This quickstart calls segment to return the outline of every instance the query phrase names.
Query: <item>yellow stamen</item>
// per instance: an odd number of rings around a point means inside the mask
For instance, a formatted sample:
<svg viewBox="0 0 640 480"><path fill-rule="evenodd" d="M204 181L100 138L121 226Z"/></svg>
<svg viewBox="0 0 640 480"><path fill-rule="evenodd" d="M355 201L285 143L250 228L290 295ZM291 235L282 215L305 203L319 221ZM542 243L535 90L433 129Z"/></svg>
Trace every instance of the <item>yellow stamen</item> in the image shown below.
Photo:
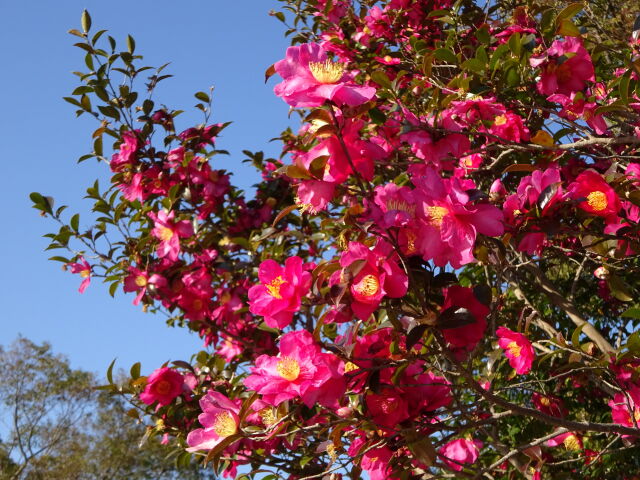
<svg viewBox="0 0 640 480"><path fill-rule="evenodd" d="M86 269L80 271L80 277L82 278L86 278L90 277L91 271L92 270Z"/></svg>
<svg viewBox="0 0 640 480"><path fill-rule="evenodd" d="M593 210L597 211L601 211L608 207L608 201L605 193L600 191L595 191L590 193L587 197L587 203Z"/></svg>
<svg viewBox="0 0 640 480"><path fill-rule="evenodd" d="M283 299L280 293L280 289L282 285L288 283L281 277L283 276L278 276L268 283L265 286L271 296L277 299Z"/></svg>
<svg viewBox="0 0 640 480"><path fill-rule="evenodd" d="M354 290L358 293L366 297L370 297L375 295L380 291L380 286L379 281L377 277L373 275L366 275L358 284L354 285Z"/></svg>
<svg viewBox="0 0 640 480"><path fill-rule="evenodd" d="M415 206L411 205L406 202L399 200L390 200L387 204L387 210L397 210L405 212L413 215L415 211Z"/></svg>
<svg viewBox="0 0 640 480"><path fill-rule="evenodd" d="M309 68L312 74L317 81L323 84L332 84L338 82L343 76L345 69L345 65L341 63L333 62L330 60L326 60L323 62L309 62Z"/></svg>
<svg viewBox="0 0 640 480"><path fill-rule="evenodd" d="M444 218L449 212L445 207L437 206L432 206L430 207L426 207L426 212L430 219L430 224L436 228L440 228L442 224Z"/></svg>
<svg viewBox="0 0 640 480"><path fill-rule="evenodd" d="M268 427L276 423L277 422L277 418L272 408L270 407L266 407L259 411L258 414L260 417L264 425Z"/></svg>
<svg viewBox="0 0 640 480"><path fill-rule="evenodd" d="M351 362L346 362L344 368L344 372L347 373L356 370L360 369L359 368L357 365Z"/></svg>
<svg viewBox="0 0 640 480"><path fill-rule="evenodd" d="M497 117L496 117L494 121L494 124L498 126L499 126L503 125L507 123L507 118L505 115L501 115Z"/></svg>
<svg viewBox="0 0 640 480"><path fill-rule="evenodd" d="M542 396L539 400L542 405L546 407L550 406L551 402L549 398L545 396Z"/></svg>
<svg viewBox="0 0 640 480"><path fill-rule="evenodd" d="M409 230L406 232L407 238L407 254L412 254L416 252L417 250L415 243L417 236L417 235L413 232Z"/></svg>
<svg viewBox="0 0 640 480"><path fill-rule="evenodd" d="M168 241L172 238L174 234L173 230L167 227L159 227L160 232L159 235L160 240L164 241Z"/></svg>
<svg viewBox="0 0 640 480"><path fill-rule="evenodd" d="M232 435L237 432L237 425L236 421L233 417L229 412L222 412L217 414L213 425L213 429L216 434L220 437L227 437Z"/></svg>
<svg viewBox="0 0 640 480"><path fill-rule="evenodd" d="M507 349L510 354L514 357L520 357L521 353L522 347L517 344L516 342L511 342L507 345Z"/></svg>
<svg viewBox="0 0 640 480"><path fill-rule="evenodd" d="M138 275L135 279L135 284L139 287L145 287L147 284L147 279L146 277L142 275Z"/></svg>
<svg viewBox="0 0 640 480"><path fill-rule="evenodd" d="M300 365L295 359L285 356L280 359L277 364L276 369L279 375L286 380L293 382L297 379L300 373Z"/></svg>
<svg viewBox="0 0 640 480"><path fill-rule="evenodd" d="M563 443L566 449L572 451L576 451L581 449L579 440L575 435L571 434L564 439Z"/></svg>

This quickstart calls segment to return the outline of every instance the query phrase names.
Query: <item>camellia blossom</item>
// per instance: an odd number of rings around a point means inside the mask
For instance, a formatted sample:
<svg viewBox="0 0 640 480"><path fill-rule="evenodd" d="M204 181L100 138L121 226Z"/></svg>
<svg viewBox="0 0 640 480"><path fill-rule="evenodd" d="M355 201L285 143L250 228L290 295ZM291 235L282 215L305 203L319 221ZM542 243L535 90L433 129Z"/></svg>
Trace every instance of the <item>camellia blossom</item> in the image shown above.
<svg viewBox="0 0 640 480"><path fill-rule="evenodd" d="M335 273L332 277L332 283L336 283L345 277L346 270L356 262L362 263L357 270L348 272L354 275L350 285L350 290L352 298L351 307L355 315L362 320L367 320L385 296L392 298L400 298L406 294L408 286L408 277L398 264L390 244L380 240L374 249L370 249L364 244L357 242L349 242L347 250L341 255L340 263L344 270Z"/></svg>
<svg viewBox="0 0 640 480"><path fill-rule="evenodd" d="M550 439L545 443L547 446L554 447L562 445L568 450L575 451L584 449L582 439L580 435L576 433L572 432L566 432Z"/></svg>
<svg viewBox="0 0 640 480"><path fill-rule="evenodd" d="M80 277L83 279L78 290L81 294L84 292L90 283L91 279L91 267L83 257L79 257L78 262L73 263L69 263L68 266L73 274L80 274Z"/></svg>
<svg viewBox="0 0 640 480"><path fill-rule="evenodd" d="M611 408L612 412L612 421L618 424L630 427L637 427L640 423L640 388L636 385L632 385L624 392L616 393L613 399L608 402L608 404Z"/></svg>
<svg viewBox="0 0 640 480"><path fill-rule="evenodd" d="M578 207L588 213L598 216L603 217L608 221L615 220L621 208L621 203L619 197L613 189L604 179L600 174L592 170L584 170L568 188L571 196L574 200L579 200Z"/></svg>
<svg viewBox="0 0 640 480"><path fill-rule="evenodd" d="M248 293L250 312L264 317L265 322L269 327L282 329L291 323L294 313L300 309L301 298L308 293L312 278L311 273L303 269L303 263L301 257L295 256L286 259L284 268L273 260L267 259L260 264L258 275L261 284L252 286Z"/></svg>
<svg viewBox="0 0 640 480"><path fill-rule="evenodd" d="M346 64L329 60L326 53L319 44L312 43L298 46L292 46L287 49L285 58L274 64L274 69L284 80L274 87L275 94L283 99L289 105L296 108L321 106L327 99L341 105L357 106L367 102L375 96L376 88L358 85L352 82L353 75L346 72Z"/></svg>
<svg viewBox="0 0 640 480"><path fill-rule="evenodd" d="M149 273L131 266L129 268L129 275L124 280L123 290L126 292L138 292L133 302L134 305L138 305L145 294L149 285L154 285L158 287L164 287L167 283L166 279L160 275L156 274L149 275Z"/></svg>
<svg viewBox="0 0 640 480"><path fill-rule="evenodd" d="M256 366L251 369L251 374L243 381L246 387L259 393L267 404L276 406L285 401L295 398L300 398L308 407L312 407L315 403L330 407L335 406L345 392L344 367L343 363L333 354L323 353L309 332L302 330L287 333L281 337L278 356L262 355L256 359Z"/></svg>
<svg viewBox="0 0 640 480"><path fill-rule="evenodd" d="M595 81L593 64L590 56L579 38L573 37L567 37L562 40L555 40L544 56L532 57L530 61L531 67L541 67L541 78L537 86L538 91L545 95L551 95L557 93L568 95L584 89L587 81Z"/></svg>
<svg viewBox="0 0 640 480"><path fill-rule="evenodd" d="M209 390L206 395L201 398L199 403L203 413L198 416L198 419L203 428L196 429L190 432L187 437L187 443L190 447L185 450L192 452L203 450L210 450L216 446L226 438L237 433L240 421L239 417L239 413L241 405L241 401L234 402L222 394L213 390Z"/></svg>
<svg viewBox="0 0 640 480"><path fill-rule="evenodd" d="M474 261L473 252L477 233L492 236L500 236L504 231L502 212L494 206L486 203L472 204L458 178L442 179L434 169L427 169L424 176L411 179L417 188L414 192L417 202L417 210L420 221L420 232L416 245L425 260L432 260L438 266L444 266L449 262L455 269Z"/></svg>
<svg viewBox="0 0 640 480"><path fill-rule="evenodd" d="M186 220L175 222L173 221L175 214L174 210L168 213L161 209L157 214L151 211L148 215L155 223L152 234L161 241L157 248L158 257L162 258L166 258L170 261L176 261L181 250L180 245L180 238L187 238L193 235L194 231L191 222Z"/></svg>
<svg viewBox="0 0 640 480"><path fill-rule="evenodd" d="M464 468L462 464L474 464L479 455L479 451L483 445L482 441L463 438L461 439L452 440L439 449L439 454L444 457L445 464L451 469L455 471L460 471Z"/></svg>
<svg viewBox="0 0 640 480"><path fill-rule="evenodd" d="M452 328L447 328L443 327L443 334L445 339L454 350L463 351L471 351L478 343L482 338L487 325L486 318L489 313L489 308L477 300L471 288L454 285L446 289L445 298L442 308L443 312L448 309L454 307L463 308L469 311L473 318L471 323Z"/></svg>
<svg viewBox="0 0 640 480"><path fill-rule="evenodd" d="M526 374L531 370L531 366L535 356L535 352L531 343L525 335L511 330L502 326L497 329L498 343L500 347L505 351L505 354L509 360L509 364L515 369L517 374Z"/></svg>
<svg viewBox="0 0 640 480"><path fill-rule="evenodd" d="M148 378L144 391L139 396L140 400L146 404L151 405L157 401L159 405L165 406L170 404L175 398L181 394L183 390L184 380L184 376L172 368L164 367L154 371Z"/></svg>

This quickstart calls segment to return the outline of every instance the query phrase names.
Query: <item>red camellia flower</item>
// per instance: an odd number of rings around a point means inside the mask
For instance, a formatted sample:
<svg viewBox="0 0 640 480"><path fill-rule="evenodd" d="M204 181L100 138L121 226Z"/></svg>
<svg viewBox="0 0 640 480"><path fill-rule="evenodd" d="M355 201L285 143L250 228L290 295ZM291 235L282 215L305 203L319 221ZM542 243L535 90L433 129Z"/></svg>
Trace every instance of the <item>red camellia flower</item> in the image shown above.
<svg viewBox="0 0 640 480"><path fill-rule="evenodd" d="M256 361L256 366L251 369L251 374L243 381L246 387L259 393L266 403L276 406L287 400L299 397L310 408L316 403L326 406L332 407L337 405L338 400L344 393L346 386L343 375L344 365L335 355L323 353L310 333L303 330L288 333L282 336L280 343L280 354L276 356L261 355Z"/></svg>
<svg viewBox="0 0 640 480"><path fill-rule="evenodd" d="M146 404L151 405L157 401L159 405L165 406L170 404L183 390L184 378L179 372L167 367L163 367L154 371L148 378L146 386L144 390L139 396L140 400Z"/></svg>
<svg viewBox="0 0 640 480"><path fill-rule="evenodd" d="M511 330L502 326L497 329L497 334L499 338L498 343L501 348L505 351L505 354L509 360L509 364L515 369L517 374L526 374L531 370L531 366L535 356L535 352L530 342L525 335Z"/></svg>
<svg viewBox="0 0 640 480"><path fill-rule="evenodd" d="M442 307L442 312L452 307L467 309L472 317L469 323L453 328L449 328L443 327L443 334L445 339L451 347L455 350L471 351L482 338L487 325L486 317L489 313L489 308L477 300L471 288L455 285L450 287L446 290L444 303Z"/></svg>
<svg viewBox="0 0 640 480"><path fill-rule="evenodd" d="M574 182L569 187L571 198L579 201L578 207L591 214L603 217L608 221L615 220L621 208L621 201L616 193L603 178L600 174L592 170L586 170L579 175Z"/></svg>
<svg viewBox="0 0 640 480"><path fill-rule="evenodd" d="M372 313L377 309L383 297L400 298L406 294L408 286L408 277L398 265L396 257L390 244L380 240L374 249L370 249L364 244L357 242L349 242L347 250L341 255L340 264L344 268L342 272L336 272L332 278L332 283L337 283L345 274L345 269L358 262L358 268L350 273L354 275L350 285L350 290L352 298L351 307L355 315L362 320L367 320Z"/></svg>
<svg viewBox="0 0 640 480"><path fill-rule="evenodd" d="M365 103L374 97L376 89L372 87L358 85L352 82L353 75L346 72L346 64L339 62L334 62L328 59L326 53L319 44L312 43L298 46L292 46L287 49L285 59L276 62L274 66L275 70L284 80L274 87L275 94L281 98L292 107L315 107L320 106L327 100L333 101L337 104L355 106Z"/></svg>
<svg viewBox="0 0 640 480"><path fill-rule="evenodd" d="M616 393L613 399L609 401L608 405L611 407L612 413L612 421L618 424L631 427L635 427L640 424L640 387L633 385L624 392Z"/></svg>
<svg viewBox="0 0 640 480"><path fill-rule="evenodd" d="M261 284L250 288L248 293L250 310L253 314L264 316L265 323L270 327L282 329L291 323L294 313L300 309L301 298L308 293L311 283L311 273L303 270L303 263L301 257L295 256L286 259L284 268L272 259L264 260L260 265L258 274Z"/></svg>

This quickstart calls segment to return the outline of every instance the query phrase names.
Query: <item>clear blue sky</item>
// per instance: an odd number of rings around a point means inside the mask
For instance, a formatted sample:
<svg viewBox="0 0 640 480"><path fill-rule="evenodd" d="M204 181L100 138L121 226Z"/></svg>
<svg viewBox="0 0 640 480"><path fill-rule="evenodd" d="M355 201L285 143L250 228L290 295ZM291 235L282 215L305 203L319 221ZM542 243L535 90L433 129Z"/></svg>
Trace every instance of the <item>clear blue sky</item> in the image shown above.
<svg viewBox="0 0 640 480"><path fill-rule="evenodd" d="M171 62L166 72L176 76L160 85L153 98L171 107L187 110L196 103L192 93L215 85L212 122L234 121L217 144L233 154L221 165L236 173L235 182L245 188L257 180L257 174L241 166L241 149L262 150L277 156L278 145L267 141L286 127L288 107L272 93L274 79L265 86L263 73L269 65L283 57L288 41L283 37L284 26L267 13L278 5L275 0L198 1L180 2L162 0L62 1L41 0L0 2L0 38L2 55L0 136L2 146L3 180L0 192L4 218L0 246L3 268L0 277L0 344L10 343L19 333L37 342L50 341L56 351L68 355L73 365L102 373L115 356L122 368L140 360L145 374L167 360L185 359L201 347L200 339L183 329L167 328L162 317L145 314L131 304L133 297L120 292L111 300L104 285L95 280L83 295L78 294L79 276L62 271L59 263L46 260L55 252L43 252L48 242L41 236L55 228L54 222L40 217L27 196L34 190L54 197L57 205L70 205L69 211L81 212L81 226L89 216L90 203L83 199L86 187L99 177L104 185L109 176L104 166L90 160L77 166L75 159L91 150L90 136L97 124L88 117L75 118L74 109L62 100L78 83L70 71L83 69L83 56L66 30L78 27L83 7L91 12L94 32L105 27L124 47L124 39L129 32L136 40L136 53L144 54L146 64L155 66ZM188 128L188 120L198 124L202 118L197 113L180 115L177 128Z"/></svg>

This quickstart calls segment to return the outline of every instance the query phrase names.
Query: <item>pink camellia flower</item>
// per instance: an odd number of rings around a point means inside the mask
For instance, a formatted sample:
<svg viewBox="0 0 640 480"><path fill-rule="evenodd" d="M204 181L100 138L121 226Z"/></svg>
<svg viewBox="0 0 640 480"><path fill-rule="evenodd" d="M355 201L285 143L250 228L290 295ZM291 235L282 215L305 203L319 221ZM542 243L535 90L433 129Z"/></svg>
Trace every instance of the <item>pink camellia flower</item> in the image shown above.
<svg viewBox="0 0 640 480"><path fill-rule="evenodd" d="M567 415L567 410L562 400L555 395L547 394L541 394L535 391L532 395L532 402L537 409L543 413L556 417L563 417Z"/></svg>
<svg viewBox="0 0 640 480"><path fill-rule="evenodd" d="M299 397L310 408L316 403L333 408L345 392L344 365L335 355L323 353L309 332L303 330L290 332L281 337L278 356L261 355L256 361L256 366L251 369L251 374L243 381L246 387L259 393L267 404L276 406L285 401Z"/></svg>
<svg viewBox="0 0 640 480"><path fill-rule="evenodd" d="M330 100L340 105L356 106L365 103L373 98L376 92L375 88L371 87L358 85L352 82L353 74L347 73L345 64L327 59L327 55L320 45L313 43L297 46L287 48L285 59L279 61L274 64L275 70L284 80L275 86L274 91L276 95L281 97L289 105L296 108L321 106L326 100Z"/></svg>
<svg viewBox="0 0 640 480"><path fill-rule="evenodd" d="M172 262L177 260L180 252L180 238L187 238L193 235L194 231L191 222L186 220L175 222L173 221L175 214L174 210L168 213L162 210L157 213L151 212L148 215L155 223L152 234L161 241L157 248L158 257L167 259Z"/></svg>
<svg viewBox="0 0 640 480"><path fill-rule="evenodd" d="M165 406L170 404L175 398L181 394L183 390L184 378L182 374L168 367L157 369L147 378L147 382L144 391L139 396L140 400L146 404L151 405L157 401L159 405Z"/></svg>
<svg viewBox="0 0 640 480"><path fill-rule="evenodd" d="M636 385L632 385L623 392L618 393L608 403L612 410L612 421L618 424L631 427L640 427L640 388Z"/></svg>
<svg viewBox="0 0 640 480"><path fill-rule="evenodd" d="M347 250L342 255L339 261L344 270L335 273L332 277L332 283L337 283L348 275L352 274L353 278L350 283L350 290L352 298L351 308L356 316L363 320L367 320L372 313L376 310L384 297L399 298L406 294L408 286L408 277L398 264L397 257L393 252L392 246L383 241L379 241L374 249L370 249L362 243L356 242L349 242ZM354 271L349 268L356 262L358 266Z"/></svg>
<svg viewBox="0 0 640 480"><path fill-rule="evenodd" d="M479 452L483 445L482 441L462 438L463 439L452 440L439 449L439 453L444 459L445 464L451 469L455 471L460 471L464 468L462 464L474 464L479 455Z"/></svg>
<svg viewBox="0 0 640 480"><path fill-rule="evenodd" d="M551 95L555 93L570 95L575 92L584 90L587 81L595 81L593 64L590 56L579 38L573 37L567 37L562 40L555 40L543 56L533 57L529 61L532 67L541 67L541 79L537 86L538 91L545 95Z"/></svg>
<svg viewBox="0 0 640 480"><path fill-rule="evenodd" d="M502 326L497 329L498 343L500 347L505 351L505 354L509 360L509 364L514 368L519 375L528 373L531 369L532 363L535 357L535 352L531 343L525 335L511 330Z"/></svg>
<svg viewBox="0 0 640 480"><path fill-rule="evenodd" d="M360 462L360 467L367 473L370 480L395 480L398 478L391 475L392 471L389 463L394 453L388 447L384 445L377 448L370 449L366 449L368 442L365 433L357 430L355 433L359 433L362 435L355 438L351 443L347 452L350 457L354 458L359 455L362 449L363 453Z"/></svg>
<svg viewBox="0 0 640 480"><path fill-rule="evenodd" d="M442 312L454 307L466 309L471 316L468 323L450 329L446 324L442 326L444 338L455 351L471 351L478 343L482 338L487 325L486 318L489 313L489 308L477 300L471 288L455 285L446 289L445 298L442 308Z"/></svg>
<svg viewBox="0 0 640 480"><path fill-rule="evenodd" d="M149 273L131 266L129 268L129 275L124 280L123 290L126 292L138 292L133 302L134 305L138 305L145 294L149 286L152 285L159 287L165 287L167 283L166 279L160 275L156 274L149 275Z"/></svg>
<svg viewBox="0 0 640 480"><path fill-rule="evenodd" d="M416 199L420 230L416 245L425 260L432 260L438 266L444 266L449 262L455 269L474 261L473 252L477 233L492 236L502 235L504 231L502 212L493 205L482 203L473 204L458 178L443 179L435 170L428 168L423 176L411 179L417 188L414 193Z"/></svg>
<svg viewBox="0 0 640 480"><path fill-rule="evenodd" d="M201 398L199 403L203 413L198 416L198 419L203 428L196 429L190 432L187 437L187 443L190 447L185 450L192 452L203 450L210 450L216 446L226 438L237 433L240 421L238 417L241 405L240 399L234 402L222 394L213 390L209 390L205 396Z"/></svg>
<svg viewBox="0 0 640 480"><path fill-rule="evenodd" d="M79 257L78 262L74 263L69 263L67 266L71 268L71 273L76 274L80 274L81 278L83 279L78 290L81 294L84 292L90 283L91 279L91 267L88 263L83 257Z"/></svg>
<svg viewBox="0 0 640 480"><path fill-rule="evenodd" d="M522 118L518 115L512 112L507 112L498 116L494 120L492 125L489 130L489 133L496 136L501 140L516 142L520 142L529 141L530 135L528 128L524 124Z"/></svg>
<svg viewBox="0 0 640 480"><path fill-rule="evenodd" d="M568 450L574 451L583 449L583 442L581 437L579 434L572 432L566 432L550 439L544 444L551 447L564 446Z"/></svg>
<svg viewBox="0 0 640 480"><path fill-rule="evenodd" d="M267 259L260 264L258 276L261 283L250 288L248 294L250 312L264 317L265 322L269 327L282 329L291 323L294 313L300 309L301 298L308 293L311 283L311 273L304 270L302 259L297 256L286 258L284 268L273 260Z"/></svg>
<svg viewBox="0 0 640 480"><path fill-rule="evenodd" d="M111 170L114 172L121 171L125 166L133 164L136 160L136 153L140 145L140 143L135 132L129 131L122 132L122 143L120 144L119 151L113 154L110 164Z"/></svg>
<svg viewBox="0 0 640 480"><path fill-rule="evenodd" d="M615 220L621 208L621 201L616 193L600 174L592 170L584 170L568 188L571 198L579 201L578 207L588 213L605 218L608 223Z"/></svg>

